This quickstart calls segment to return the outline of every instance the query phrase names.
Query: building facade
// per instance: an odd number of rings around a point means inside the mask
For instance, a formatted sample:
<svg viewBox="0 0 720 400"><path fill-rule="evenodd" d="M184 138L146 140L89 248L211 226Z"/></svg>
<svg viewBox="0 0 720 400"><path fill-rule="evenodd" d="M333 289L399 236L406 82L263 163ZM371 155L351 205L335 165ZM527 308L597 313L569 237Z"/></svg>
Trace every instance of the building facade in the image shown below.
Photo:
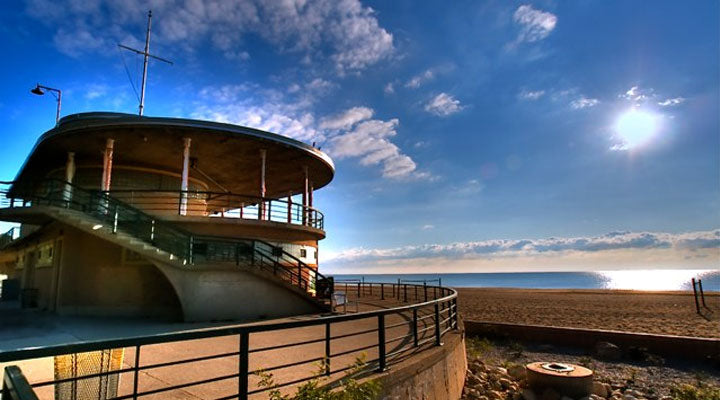
<svg viewBox="0 0 720 400"><path fill-rule="evenodd" d="M26 304L63 314L147 316L199 321L267 318L316 312L325 308L332 287L318 271L318 242L325 237L323 214L313 207L313 192L329 183L335 174L332 160L319 149L283 136L241 126L185 119L145 117L114 113L88 113L66 116L55 127L41 136L14 180L2 186L0 220L22 224L20 237L0 248L0 272L17 281Z"/></svg>

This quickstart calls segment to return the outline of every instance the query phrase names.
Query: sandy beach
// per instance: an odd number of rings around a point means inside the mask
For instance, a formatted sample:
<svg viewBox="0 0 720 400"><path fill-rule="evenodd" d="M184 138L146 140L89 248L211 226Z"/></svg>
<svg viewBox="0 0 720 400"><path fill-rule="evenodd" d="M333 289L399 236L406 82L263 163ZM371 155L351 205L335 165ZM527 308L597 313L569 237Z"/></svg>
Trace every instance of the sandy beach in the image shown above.
<svg viewBox="0 0 720 400"><path fill-rule="evenodd" d="M696 314L692 292L649 292L606 290L559 290L480 288L459 288L459 308L463 318L469 320L597 329L617 330L621 331L703 337L720 337L720 292L706 293L706 303L713 312L705 312L710 321Z"/></svg>

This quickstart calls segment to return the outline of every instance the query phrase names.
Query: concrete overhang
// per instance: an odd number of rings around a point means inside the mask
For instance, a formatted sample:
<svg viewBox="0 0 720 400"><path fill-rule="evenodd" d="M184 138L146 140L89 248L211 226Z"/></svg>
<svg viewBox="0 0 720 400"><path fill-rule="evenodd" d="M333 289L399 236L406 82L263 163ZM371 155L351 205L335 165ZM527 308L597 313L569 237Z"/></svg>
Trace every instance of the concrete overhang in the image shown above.
<svg viewBox="0 0 720 400"><path fill-rule="evenodd" d="M118 113L94 112L69 115L61 119L58 125L41 136L16 177L16 182L30 182L45 178L50 171L65 167L68 152L74 152L76 166L101 166L106 139L115 139L113 164L117 166L133 166L178 173L182 170L183 138L191 138L191 158L196 160L196 169L190 168L191 177L208 182L205 174L225 189L233 193L255 195L260 191L260 149L267 150L266 175L266 197L282 197L302 193L304 185L304 167L308 168L309 177L315 190L329 184L334 175L334 165L329 156L315 147L281 135L241 126L207 121L177 118L149 117ZM210 190L221 191L218 187L210 184Z"/></svg>

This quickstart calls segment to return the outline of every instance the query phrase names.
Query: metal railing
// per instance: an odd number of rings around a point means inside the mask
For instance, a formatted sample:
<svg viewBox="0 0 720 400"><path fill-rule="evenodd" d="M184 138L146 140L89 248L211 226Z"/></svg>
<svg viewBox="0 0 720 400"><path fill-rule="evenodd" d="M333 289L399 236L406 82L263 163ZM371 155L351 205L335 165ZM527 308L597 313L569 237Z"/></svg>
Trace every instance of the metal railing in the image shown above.
<svg viewBox="0 0 720 400"><path fill-rule="evenodd" d="M229 193L201 191L149 190L111 190L108 194L133 206L152 213L178 214L182 215L227 218L234 218L278 222L290 224L307 226L322 230L324 226L324 215L318 210L302 204L284 200Z"/></svg>
<svg viewBox="0 0 720 400"><path fill-rule="evenodd" d="M122 385L112 400L130 399L192 388L206 390L217 399L247 399L249 395L290 387L324 376L332 378L355 368L357 355L370 353L371 357L364 365L363 371L380 371L417 353L442 344L442 338L447 332L458 329L457 294L453 289L435 286L427 287L437 297L411 304L358 313L252 325L234 326L111 340L105 340L66 345L40 347L0 353L0 362L9 363L24 360L113 349L127 349L127 362L118 369L30 383L34 391L67 383L113 376L127 377L132 384ZM200 368L205 362L232 358L232 368L221 368L221 362L206 370L216 373L195 380L168 383L159 380L149 383L139 377L178 365L186 371L190 368ZM181 344L188 348L211 338L218 338L215 344L231 344L222 351L176 360L156 360L152 353L158 344ZM382 284L361 282L357 295L373 292L387 299L398 297L403 288L393 283ZM286 379L268 386L257 385L257 374L284 371ZM270 343L249 344L270 333L276 334ZM322 367L320 373L307 374L308 367L318 362ZM149 351L151 362L143 362L143 351ZM9 397L13 399L26 400L32 397ZM296 330L300 328L311 329L311 332Z"/></svg>
<svg viewBox="0 0 720 400"><path fill-rule="evenodd" d="M16 233L18 229L16 228L18 227L14 227L9 229L9 230L2 234L0 234L0 248L2 248L8 245L14 241L15 239Z"/></svg>
<svg viewBox="0 0 720 400"><path fill-rule="evenodd" d="M97 229L105 229L115 233L122 232L150 245L167 252L182 261L187 268L193 268L204 262L233 262L237 265L249 265L260 268L305 291L323 298L329 298L331 293L316 293L317 282L326 279L323 275L283 249L261 240L224 238L196 235L158 217L154 216L113 197L104 192L87 190L60 180L44 180L33 185L23 186L15 185L11 182L0 182L0 208L47 206L78 211L95 221Z"/></svg>

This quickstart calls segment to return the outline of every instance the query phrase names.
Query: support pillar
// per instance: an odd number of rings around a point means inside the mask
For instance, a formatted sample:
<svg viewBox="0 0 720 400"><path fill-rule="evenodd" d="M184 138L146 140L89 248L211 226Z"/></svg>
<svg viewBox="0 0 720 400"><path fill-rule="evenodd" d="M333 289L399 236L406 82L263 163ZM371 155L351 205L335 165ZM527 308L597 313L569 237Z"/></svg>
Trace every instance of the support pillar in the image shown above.
<svg viewBox="0 0 720 400"><path fill-rule="evenodd" d="M292 223L292 205L293 207L292 198L292 192L288 192L287 207L287 223L290 224Z"/></svg>
<svg viewBox="0 0 720 400"><path fill-rule="evenodd" d="M308 166L303 166L304 178L303 189L302 204L302 224L307 226L308 219L308 215L307 210L309 198L309 185Z"/></svg>
<svg viewBox="0 0 720 400"><path fill-rule="evenodd" d="M190 154L191 138L186 137L182 140L184 140L183 154L183 159L181 181L181 188L180 201L179 214L184 216L187 215L187 209L188 195L189 183L188 185L189 177L189 164Z"/></svg>
<svg viewBox="0 0 720 400"><path fill-rule="evenodd" d="M313 183L309 181L308 190L308 225L310 226L314 226L316 216L312 208L313 208Z"/></svg>
<svg viewBox="0 0 720 400"><path fill-rule="evenodd" d="M103 154L103 170L101 186L101 190L106 192L110 190L111 185L112 167L113 156L114 148L114 139L108 138L106 142L106 146L105 150Z"/></svg>
<svg viewBox="0 0 720 400"><path fill-rule="evenodd" d="M76 170L74 157L75 153L73 152L68 152L67 156L68 155L65 172L65 182L66 182L63 193L63 200L68 202L68 206L72 199L72 183L74 178L75 170Z"/></svg>
<svg viewBox="0 0 720 400"><path fill-rule="evenodd" d="M258 219L263 220L265 212L265 206L266 184L266 155L267 153L265 149L261 149L260 152L261 163L260 176L260 186L259 195L261 199L258 204Z"/></svg>

